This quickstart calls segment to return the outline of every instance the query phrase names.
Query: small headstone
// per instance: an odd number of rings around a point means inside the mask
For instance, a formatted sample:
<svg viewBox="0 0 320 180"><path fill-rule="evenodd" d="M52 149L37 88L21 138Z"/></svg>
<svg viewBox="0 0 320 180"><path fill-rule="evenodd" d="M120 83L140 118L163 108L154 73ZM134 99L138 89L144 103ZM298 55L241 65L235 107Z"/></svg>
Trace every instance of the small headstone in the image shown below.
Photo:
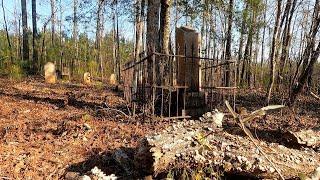
<svg viewBox="0 0 320 180"><path fill-rule="evenodd" d="M51 62L47 62L49 63L46 63L44 67L45 75L45 81L46 83L55 84L56 82L56 73L55 64Z"/></svg>
<svg viewBox="0 0 320 180"><path fill-rule="evenodd" d="M85 72L87 73L84 73L83 78L83 83L87 85L89 85L91 82L91 76L89 72Z"/></svg>
<svg viewBox="0 0 320 180"><path fill-rule="evenodd" d="M112 85L116 85L117 84L116 75L115 74L111 74L109 79L109 83Z"/></svg>
<svg viewBox="0 0 320 180"><path fill-rule="evenodd" d="M56 76L58 80L61 79L62 79L62 74L60 70L56 70Z"/></svg>

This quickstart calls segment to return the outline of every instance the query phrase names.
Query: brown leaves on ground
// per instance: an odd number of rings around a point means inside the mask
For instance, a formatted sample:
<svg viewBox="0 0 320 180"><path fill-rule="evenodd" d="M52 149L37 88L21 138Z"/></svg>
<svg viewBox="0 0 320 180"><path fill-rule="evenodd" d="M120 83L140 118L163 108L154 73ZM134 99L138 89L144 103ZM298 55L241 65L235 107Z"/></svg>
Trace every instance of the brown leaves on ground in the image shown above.
<svg viewBox="0 0 320 180"><path fill-rule="evenodd" d="M121 147L131 148L135 148L139 139L147 133L162 128L155 124L146 124L126 121L124 116L115 112L109 112L107 116L101 117L97 117L94 109L74 107L68 105L61 107L45 101L36 101L17 96L11 95L9 89L10 83L0 85L2 91L7 91L6 95L0 93L0 148L1 152L0 161L0 177L6 177L14 179L23 179L27 177L38 179L45 177L48 179L57 179L62 177L68 168L87 162L88 159L102 154L106 156L112 151ZM48 88L44 83L27 83L23 82L14 84L16 88L20 92L35 94L36 91L38 96L46 96L49 98L63 98L67 92L78 91L76 92L84 94L83 101L101 101L103 98L111 107L125 106L124 101L115 93L110 90L103 89L99 90L93 88L92 92L88 88L74 87L70 89L65 85L52 85ZM96 161L93 165L97 166L103 162ZM5 83L6 81L2 79L0 83ZM121 169L113 168L119 172ZM76 170L82 171L82 167ZM84 167L83 171L88 170ZM108 167L104 167L105 171Z"/></svg>

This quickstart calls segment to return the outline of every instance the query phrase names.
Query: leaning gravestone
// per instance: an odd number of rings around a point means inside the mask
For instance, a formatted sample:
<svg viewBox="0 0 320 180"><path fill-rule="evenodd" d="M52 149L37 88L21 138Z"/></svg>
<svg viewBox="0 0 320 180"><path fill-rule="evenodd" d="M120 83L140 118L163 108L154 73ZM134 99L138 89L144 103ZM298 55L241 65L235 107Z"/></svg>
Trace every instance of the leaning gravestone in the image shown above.
<svg viewBox="0 0 320 180"><path fill-rule="evenodd" d="M55 64L51 62L47 62L49 63L46 63L44 67L45 75L45 81L46 83L55 84L56 82L56 73Z"/></svg>
<svg viewBox="0 0 320 180"><path fill-rule="evenodd" d="M91 76L89 72L85 72L87 73L84 73L83 78L83 83L87 85L90 85L91 83Z"/></svg>

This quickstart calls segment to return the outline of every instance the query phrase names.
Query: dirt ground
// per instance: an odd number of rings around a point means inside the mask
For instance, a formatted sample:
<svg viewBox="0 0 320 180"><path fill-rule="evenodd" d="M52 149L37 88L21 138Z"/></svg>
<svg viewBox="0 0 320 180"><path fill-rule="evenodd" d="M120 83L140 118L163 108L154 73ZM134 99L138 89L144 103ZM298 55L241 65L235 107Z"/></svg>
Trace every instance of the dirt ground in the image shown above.
<svg viewBox="0 0 320 180"><path fill-rule="evenodd" d="M79 84L60 83L55 85L46 85L41 78L34 78L16 82L0 78L0 179L64 179L66 172L77 172L84 174L96 165L107 174L114 174L125 179L124 170L112 157L114 151L122 148L131 158L140 138L146 135L163 129L170 123L158 120L151 121L141 117L132 119L122 113L130 114L127 105L123 99L121 93L114 91L114 87L97 84L93 86L86 86ZM281 132L286 130L313 129L319 129L320 103L311 97L302 96L294 113L286 108L280 112L274 113L262 119L255 120L251 125L251 130L262 140L279 143L290 147L281 137ZM262 92L241 92L237 98L237 102L251 111L256 109L264 104ZM230 133L240 133L234 129L234 123L229 119L224 125ZM281 96L274 98L275 103L282 102Z"/></svg>
<svg viewBox="0 0 320 180"><path fill-rule="evenodd" d="M0 79L0 149L1 153L0 160L0 179L56 179L63 178L65 173L69 171L84 173L95 166L97 166L107 174L114 173L121 176L123 170L112 159L111 155L114 150L121 148L130 154L136 146L139 139L147 133L162 129L164 124L130 120L121 113L112 109L117 109L126 112L126 103L121 99L121 95L113 91L112 87L100 86L89 87L81 85L75 85L61 84L48 86L33 79L29 79L21 82L10 82L6 79ZM73 102L65 102L71 99L64 100L67 93L74 93L81 96L81 101ZM98 104L108 106L99 108Z"/></svg>

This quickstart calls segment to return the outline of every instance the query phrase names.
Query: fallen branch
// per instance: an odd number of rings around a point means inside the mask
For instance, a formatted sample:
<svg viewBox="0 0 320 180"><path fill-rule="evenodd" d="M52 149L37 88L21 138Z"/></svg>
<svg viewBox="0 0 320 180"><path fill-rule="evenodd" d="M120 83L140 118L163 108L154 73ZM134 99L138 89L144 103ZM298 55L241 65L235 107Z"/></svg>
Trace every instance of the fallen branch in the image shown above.
<svg viewBox="0 0 320 180"><path fill-rule="evenodd" d="M125 116L126 118L131 119L133 118L122 111L114 108L110 108L105 102L104 105L105 106L107 107L104 107L98 106L102 109L108 111L109 110L110 111L114 111L119 113Z"/></svg>
<svg viewBox="0 0 320 180"><path fill-rule="evenodd" d="M256 147L269 162L277 172L281 178L282 179L284 180L285 179L275 164L268 158L266 154L258 144L256 143L254 138L252 134L248 128L244 125L244 122L247 121L251 120L257 117L257 116L261 116L265 115L266 112L264 111L272 109L276 109L284 107L285 106L278 105L280 106L270 106L264 107L252 113L247 118L243 119L233 110L228 101L225 101L226 106L233 116L233 117L237 122L237 123L240 127L245 133Z"/></svg>

